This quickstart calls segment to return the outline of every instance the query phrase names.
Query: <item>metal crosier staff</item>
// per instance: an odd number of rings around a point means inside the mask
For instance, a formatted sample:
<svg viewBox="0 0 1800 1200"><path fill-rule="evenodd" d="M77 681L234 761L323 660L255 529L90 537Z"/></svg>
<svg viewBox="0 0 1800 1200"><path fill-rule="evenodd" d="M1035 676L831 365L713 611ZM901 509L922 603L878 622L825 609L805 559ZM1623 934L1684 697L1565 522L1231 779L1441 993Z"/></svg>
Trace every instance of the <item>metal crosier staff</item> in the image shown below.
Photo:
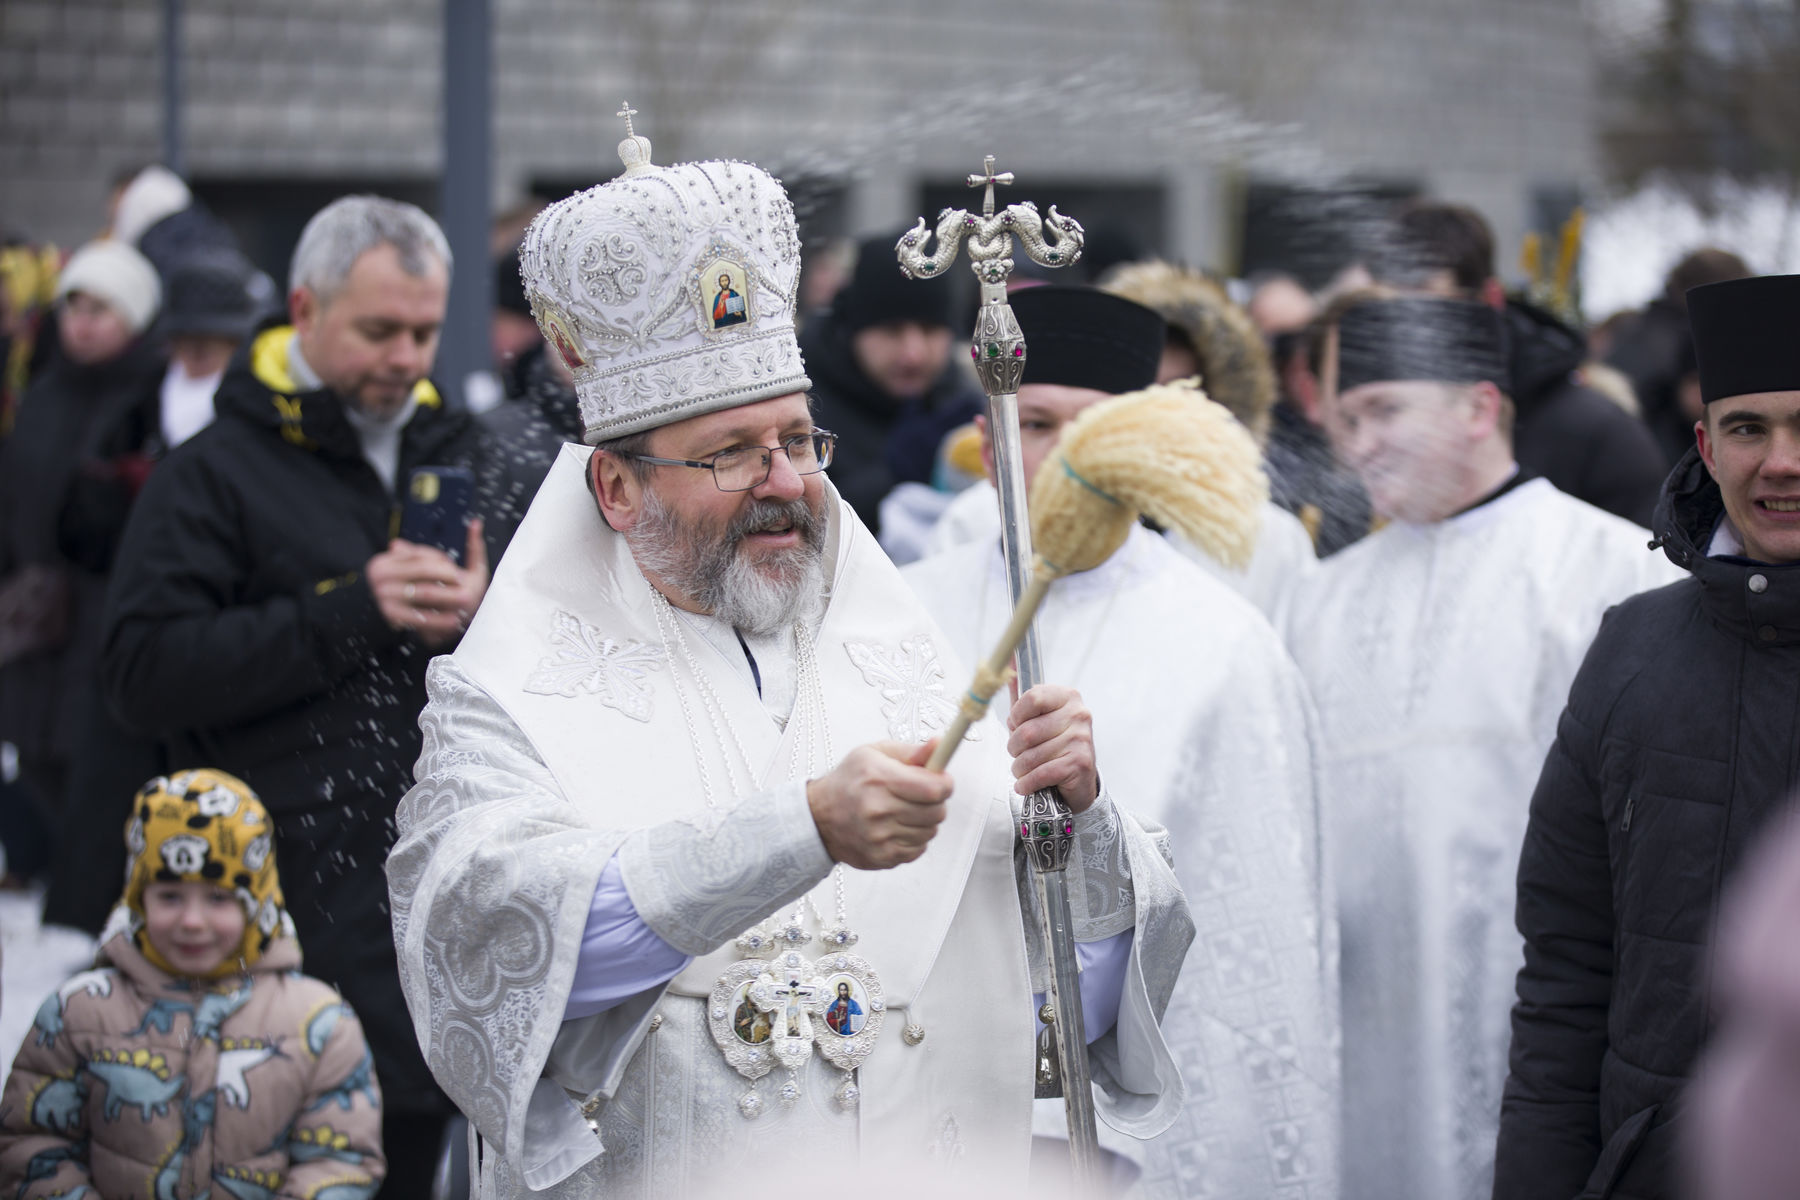
<svg viewBox="0 0 1800 1200"><path fill-rule="evenodd" d="M1026 343L1006 296L1014 237L1032 260L1054 268L1077 262L1086 237L1080 224L1051 207L1045 218L1027 201L995 211L995 186L1012 184L1012 173L995 174L993 156L986 156L983 173L968 176L968 186L985 188L981 215L950 208L940 213L934 239L922 217L895 247L902 272L910 278L932 278L947 271L965 242L982 299L970 351L988 399L988 427L992 444L1010 598L1016 607L1029 581L1033 556L1020 448L1017 397L1026 359ZM1051 970L1051 991L1040 1016L1046 1027L1039 1038L1037 1089L1039 1096L1064 1096L1075 1177L1088 1185L1099 1181L1099 1149L1065 866L1073 844L1072 811L1053 789L1029 796L1021 820L1022 839L1031 858ZM1016 653L1018 685L1025 691L1043 680L1043 670L1035 629L1028 630Z"/></svg>

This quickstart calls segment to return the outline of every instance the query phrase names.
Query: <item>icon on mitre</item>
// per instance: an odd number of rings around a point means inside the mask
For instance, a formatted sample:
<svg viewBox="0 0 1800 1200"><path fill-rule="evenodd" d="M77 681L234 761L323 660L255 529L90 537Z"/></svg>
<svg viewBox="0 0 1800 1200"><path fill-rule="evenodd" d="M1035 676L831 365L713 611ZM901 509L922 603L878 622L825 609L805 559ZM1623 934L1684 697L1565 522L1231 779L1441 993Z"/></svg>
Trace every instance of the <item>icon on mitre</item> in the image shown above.
<svg viewBox="0 0 1800 1200"><path fill-rule="evenodd" d="M706 331L717 332L748 323L751 318L751 290L744 266L727 259L717 259L702 270L701 279Z"/></svg>
<svg viewBox="0 0 1800 1200"><path fill-rule="evenodd" d="M538 313L540 329L569 369L573 371L585 365L585 360L579 349L568 320L562 313L540 301Z"/></svg>

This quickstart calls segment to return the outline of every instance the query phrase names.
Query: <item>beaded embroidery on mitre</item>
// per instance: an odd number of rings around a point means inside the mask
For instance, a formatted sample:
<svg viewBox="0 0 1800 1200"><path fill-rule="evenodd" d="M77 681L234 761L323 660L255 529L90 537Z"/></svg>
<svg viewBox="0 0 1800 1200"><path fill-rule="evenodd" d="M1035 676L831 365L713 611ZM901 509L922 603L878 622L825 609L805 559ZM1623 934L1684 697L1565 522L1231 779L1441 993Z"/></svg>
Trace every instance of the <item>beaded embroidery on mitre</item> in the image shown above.
<svg viewBox="0 0 1800 1200"><path fill-rule="evenodd" d="M629 131L619 149L629 168L621 177L551 205L531 224L521 249L521 274L547 346L571 367L588 445L683 419L810 389L794 330L801 254L793 207L780 183L751 163L711 161L660 167L649 163L649 142Z"/></svg>

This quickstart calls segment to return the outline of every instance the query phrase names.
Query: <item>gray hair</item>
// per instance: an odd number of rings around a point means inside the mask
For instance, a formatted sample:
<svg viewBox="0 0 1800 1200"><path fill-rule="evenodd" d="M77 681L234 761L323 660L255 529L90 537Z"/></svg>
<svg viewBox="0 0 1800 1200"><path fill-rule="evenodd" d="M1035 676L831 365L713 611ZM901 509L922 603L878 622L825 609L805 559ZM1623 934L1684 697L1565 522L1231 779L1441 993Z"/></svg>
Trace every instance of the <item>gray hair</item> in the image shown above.
<svg viewBox="0 0 1800 1200"><path fill-rule="evenodd" d="M416 277L425 275L430 267L428 256L435 257L449 274L453 260L447 240L437 222L415 205L373 195L355 195L338 198L314 215L304 228L292 257L289 288L305 287L326 304L344 284L359 256L382 245L394 246L404 271Z"/></svg>
<svg viewBox="0 0 1800 1200"><path fill-rule="evenodd" d="M597 442L594 447L596 451L604 451L621 460L632 474L641 481L648 476L652 465L639 460L638 456L648 453L651 430L641 430L630 434Z"/></svg>

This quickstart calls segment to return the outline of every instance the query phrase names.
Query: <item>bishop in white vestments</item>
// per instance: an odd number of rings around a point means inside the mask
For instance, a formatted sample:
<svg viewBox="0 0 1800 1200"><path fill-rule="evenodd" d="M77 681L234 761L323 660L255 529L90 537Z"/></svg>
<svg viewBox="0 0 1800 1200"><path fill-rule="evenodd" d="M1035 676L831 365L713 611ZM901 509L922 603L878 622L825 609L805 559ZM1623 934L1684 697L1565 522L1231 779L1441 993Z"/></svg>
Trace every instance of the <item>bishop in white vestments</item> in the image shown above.
<svg viewBox="0 0 1800 1200"><path fill-rule="evenodd" d="M1515 975L1524 957L1513 919L1515 877L1531 796L1576 670L1608 606L1680 575L1636 526L1520 474L1510 448L1510 404L1493 381L1507 378L1499 325L1485 305L1445 299L1371 297L1349 306L1327 333L1326 384L1329 426L1340 455L1359 473L1387 527L1325 561L1296 599L1287 638L1317 706L1323 734L1322 776L1340 919L1344 1081L1344 1195L1359 1200L1480 1200L1490 1193Z"/></svg>
<svg viewBox="0 0 1800 1200"><path fill-rule="evenodd" d="M417 785L403 801L389 873L403 983L428 1063L486 1143L479 1174L484 1194L570 1197L736 1196L778 1188L857 1193L904 1170L989 1168L1022 1180L1029 1155L1037 993L1047 986L1013 814L1022 792L1056 785L1076 812L1075 916L1097 1106L1114 1127L1149 1137L1176 1119L1184 1089L1157 1025L1193 931L1160 828L1127 815L1100 786L1085 707L1071 688L1033 688L1002 722L988 719L946 777L922 766L965 675L940 632L824 477L832 436L812 426L792 323L800 255L792 209L778 183L746 163L650 164L646 140L628 136L624 177L546 209L527 234L521 262L536 316L570 358L591 450L569 446L550 472L459 651L433 664ZM720 327L710 310L717 278L741 279L744 320Z"/></svg>
<svg viewBox="0 0 1800 1200"><path fill-rule="evenodd" d="M1150 530L1138 527L1115 555L1096 569L1062 578L1052 587L1036 621L1046 677L1077 687L1094 713L1094 737L1109 791L1169 829L1198 932L1164 1021L1164 1033L1188 1079L1189 1101L1174 1126L1146 1145L1102 1133L1102 1145L1142 1165L1139 1195L1156 1198L1216 1197L1220 1200L1328 1200L1336 1195L1337 1105L1332 917L1319 852L1312 715L1299 674L1269 623L1249 603ZM1012 298L1030 349L1019 397L1022 459L1028 483L1066 423L1095 402L1153 383L1164 339L1160 317L1133 302L1090 289L1039 286ZM901 571L965 660L986 653L1011 616L998 533L907 566ZM1044 1128L1053 1133L1058 1114L1050 1108Z"/></svg>

